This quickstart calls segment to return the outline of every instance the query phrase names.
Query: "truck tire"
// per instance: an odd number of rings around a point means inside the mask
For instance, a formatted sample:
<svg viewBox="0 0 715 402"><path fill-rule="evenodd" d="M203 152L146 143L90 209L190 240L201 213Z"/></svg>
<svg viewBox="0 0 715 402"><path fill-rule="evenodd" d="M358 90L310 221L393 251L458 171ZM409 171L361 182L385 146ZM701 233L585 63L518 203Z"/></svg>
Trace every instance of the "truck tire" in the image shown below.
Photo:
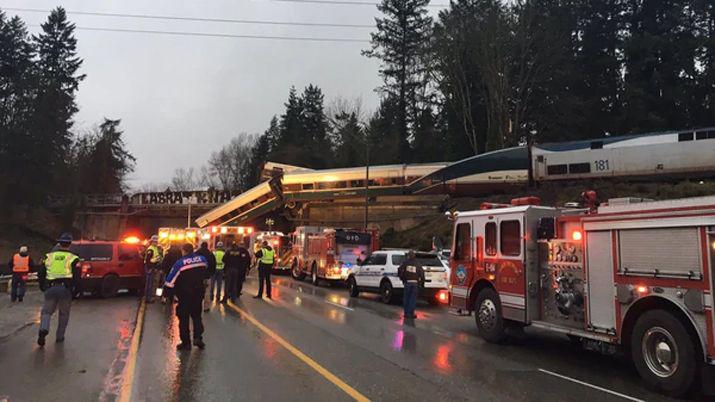
<svg viewBox="0 0 715 402"><path fill-rule="evenodd" d="M394 290L392 285L389 280L385 279L380 284L380 297L382 301L386 304L393 304L395 301Z"/></svg>
<svg viewBox="0 0 715 402"><path fill-rule="evenodd" d="M319 286L320 280L320 278L318 276L317 266L315 262L312 264L311 273L311 283L316 286Z"/></svg>
<svg viewBox="0 0 715 402"><path fill-rule="evenodd" d="M347 281L347 285L350 297L358 297L360 292L355 279L353 276L350 276Z"/></svg>
<svg viewBox="0 0 715 402"><path fill-rule="evenodd" d="M475 320L481 337L487 341L493 343L499 343L506 338L504 321L502 314L501 304L499 296L494 289L488 287L481 290L475 303Z"/></svg>
<svg viewBox="0 0 715 402"><path fill-rule="evenodd" d="M301 270L297 260L294 260L291 266L291 276L296 280L300 281L304 280L305 276L305 273Z"/></svg>
<svg viewBox="0 0 715 402"><path fill-rule="evenodd" d="M676 397L685 396L692 387L699 372L700 354L697 350L700 344L692 338L684 324L673 314L664 310L653 310L645 313L639 317L635 324L630 342L631 355L635 366L640 376L650 387L659 392Z"/></svg>
<svg viewBox="0 0 715 402"><path fill-rule="evenodd" d="M119 289L119 279L117 275L113 274L107 274L102 280L100 290L100 294L102 298L111 298L116 296Z"/></svg>

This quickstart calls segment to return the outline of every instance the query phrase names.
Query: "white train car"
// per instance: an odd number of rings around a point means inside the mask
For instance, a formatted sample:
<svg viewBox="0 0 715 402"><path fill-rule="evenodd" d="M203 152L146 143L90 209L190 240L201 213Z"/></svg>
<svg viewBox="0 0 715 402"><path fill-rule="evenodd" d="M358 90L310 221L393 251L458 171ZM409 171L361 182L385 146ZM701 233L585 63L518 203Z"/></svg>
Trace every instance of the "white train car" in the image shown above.
<svg viewBox="0 0 715 402"><path fill-rule="evenodd" d="M626 136L608 137L597 139L534 145L532 149L532 163L534 179L538 181L546 181L619 177L623 178L674 177L705 177L715 175L715 128L696 129Z"/></svg>

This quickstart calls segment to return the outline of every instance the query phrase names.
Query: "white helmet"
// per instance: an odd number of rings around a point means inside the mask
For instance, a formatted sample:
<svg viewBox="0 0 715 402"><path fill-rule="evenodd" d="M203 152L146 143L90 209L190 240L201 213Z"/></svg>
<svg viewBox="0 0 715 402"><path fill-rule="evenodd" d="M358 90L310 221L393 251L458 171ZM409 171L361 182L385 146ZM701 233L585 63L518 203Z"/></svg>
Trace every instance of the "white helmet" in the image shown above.
<svg viewBox="0 0 715 402"><path fill-rule="evenodd" d="M224 246L223 242L219 241L216 246L218 248L222 248Z"/></svg>
<svg viewBox="0 0 715 402"><path fill-rule="evenodd" d="M159 239L157 235L152 235L150 239L150 241L154 243L159 241L157 240Z"/></svg>
<svg viewBox="0 0 715 402"><path fill-rule="evenodd" d="M24 245L20 247L19 250L20 253L27 253L28 251L28 247Z"/></svg>

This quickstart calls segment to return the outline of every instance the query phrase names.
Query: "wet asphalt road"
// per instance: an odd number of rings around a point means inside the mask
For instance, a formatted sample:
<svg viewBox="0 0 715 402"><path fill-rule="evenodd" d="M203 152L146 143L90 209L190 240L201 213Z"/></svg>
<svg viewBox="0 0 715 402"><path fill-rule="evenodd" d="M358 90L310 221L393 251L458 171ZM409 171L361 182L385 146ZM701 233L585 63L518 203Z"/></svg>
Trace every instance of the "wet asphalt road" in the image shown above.
<svg viewBox="0 0 715 402"><path fill-rule="evenodd" d="M284 277L277 277L272 301L251 299L255 291L254 279L250 277L237 307L365 397L374 400L593 401L668 400L643 388L635 372L621 359L583 351L563 337L530 330L502 345L487 344L478 337L472 317L450 315L445 308L419 304L417 321L403 322L400 306L383 305L372 294L350 299L345 289L337 287L316 287ZM346 392L259 328L256 324L228 306L216 305L204 317L206 349L177 353L178 333L176 318L168 306L147 305L143 332L137 353L131 399L145 401L337 401L353 399ZM53 400L55 394L70 400L112 400L117 392L117 377L127 357L125 345L137 307L136 300L126 297L113 300L97 300L78 303L74 310L67 343L61 349L51 342L44 352L33 346L36 328L23 331L0 345L0 395L9 395L12 400ZM602 388L598 389L564 379L552 374L567 376ZM69 337L83 339L82 344L69 342ZM7 366L19 368L7 374ZM78 387L65 383L68 379ZM98 332L111 334L100 337Z"/></svg>

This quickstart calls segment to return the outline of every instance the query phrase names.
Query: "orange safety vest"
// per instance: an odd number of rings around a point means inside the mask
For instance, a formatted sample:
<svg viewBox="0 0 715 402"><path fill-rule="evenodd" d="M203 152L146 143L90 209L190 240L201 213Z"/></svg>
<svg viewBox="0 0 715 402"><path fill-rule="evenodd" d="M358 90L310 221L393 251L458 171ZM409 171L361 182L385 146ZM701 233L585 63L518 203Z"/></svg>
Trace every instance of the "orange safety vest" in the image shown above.
<svg viewBox="0 0 715 402"><path fill-rule="evenodd" d="M13 256L13 272L22 273L29 272L29 256L22 256L18 253Z"/></svg>

